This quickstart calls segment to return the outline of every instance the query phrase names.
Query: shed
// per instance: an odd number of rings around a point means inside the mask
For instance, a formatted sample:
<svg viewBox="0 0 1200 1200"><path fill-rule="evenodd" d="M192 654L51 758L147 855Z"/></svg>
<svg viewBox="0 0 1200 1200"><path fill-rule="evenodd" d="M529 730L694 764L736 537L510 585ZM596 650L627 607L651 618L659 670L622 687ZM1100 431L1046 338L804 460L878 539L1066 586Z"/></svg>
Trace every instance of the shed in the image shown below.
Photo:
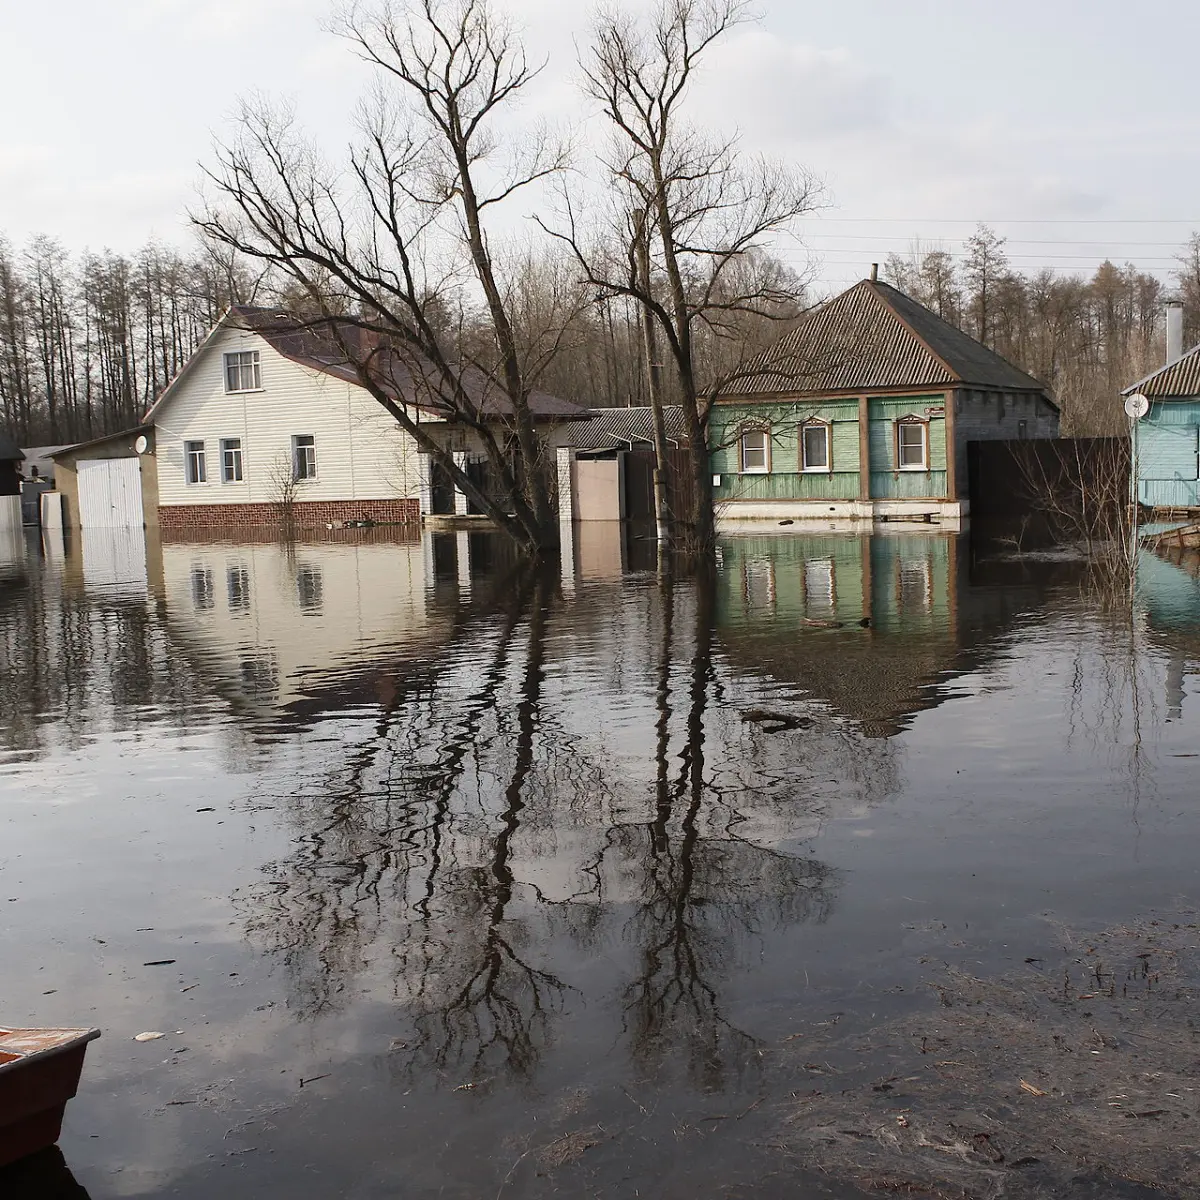
<svg viewBox="0 0 1200 1200"><path fill-rule="evenodd" d="M153 427L141 426L61 449L53 455L56 490L63 496L63 524L76 529L158 527L158 484Z"/></svg>
<svg viewBox="0 0 1200 1200"><path fill-rule="evenodd" d="M562 430L558 440L559 513L563 519L588 520L654 519L654 471L655 465L653 409L645 406L628 407L594 410L588 419L572 422ZM683 412L678 406L664 406L664 418L670 454L677 449L684 434ZM669 458L668 465L672 481L686 474Z"/></svg>

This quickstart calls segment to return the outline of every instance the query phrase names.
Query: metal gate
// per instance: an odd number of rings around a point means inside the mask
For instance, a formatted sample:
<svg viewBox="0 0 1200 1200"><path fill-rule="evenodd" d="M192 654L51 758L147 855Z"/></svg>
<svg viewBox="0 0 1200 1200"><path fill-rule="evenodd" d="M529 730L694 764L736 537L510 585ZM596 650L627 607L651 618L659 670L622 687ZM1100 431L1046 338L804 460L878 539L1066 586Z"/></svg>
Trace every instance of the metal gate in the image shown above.
<svg viewBox="0 0 1200 1200"><path fill-rule="evenodd" d="M130 457L102 460L79 461L77 465L79 520L82 528L142 528L144 524L141 489L140 459Z"/></svg>

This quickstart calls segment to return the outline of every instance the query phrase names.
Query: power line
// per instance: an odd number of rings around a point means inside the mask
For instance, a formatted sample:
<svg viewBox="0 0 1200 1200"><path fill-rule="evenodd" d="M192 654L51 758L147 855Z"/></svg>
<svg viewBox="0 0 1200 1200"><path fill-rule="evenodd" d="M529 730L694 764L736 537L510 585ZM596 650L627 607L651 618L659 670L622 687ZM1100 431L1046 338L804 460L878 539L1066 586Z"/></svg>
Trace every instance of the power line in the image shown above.
<svg viewBox="0 0 1200 1200"><path fill-rule="evenodd" d="M1103 241L1079 239L1015 239L1004 239L1010 245L1078 245L1082 246L1101 245L1169 248L1183 246L1182 241L1160 241L1146 242L1124 241ZM863 242L883 242L894 243L897 235L865 235L816 232L802 234L802 240L811 237L845 240L850 239ZM922 240L918 235L914 235L914 240Z"/></svg>
<svg viewBox="0 0 1200 1200"><path fill-rule="evenodd" d="M925 225L945 224L998 225L1026 224L1043 225L1065 224L1070 225L1152 225L1171 224L1200 226L1200 217L1175 219L1161 218L1134 219L1116 218L1022 218L998 219L962 218L958 219L944 218L829 217L813 216L815 221Z"/></svg>

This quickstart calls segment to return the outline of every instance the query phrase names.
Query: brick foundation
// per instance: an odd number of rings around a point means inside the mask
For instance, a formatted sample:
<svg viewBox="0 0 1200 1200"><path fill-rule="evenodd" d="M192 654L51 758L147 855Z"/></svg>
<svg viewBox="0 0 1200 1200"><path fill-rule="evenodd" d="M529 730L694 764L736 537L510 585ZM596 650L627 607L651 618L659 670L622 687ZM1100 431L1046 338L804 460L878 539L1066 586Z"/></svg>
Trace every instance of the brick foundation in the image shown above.
<svg viewBox="0 0 1200 1200"><path fill-rule="evenodd" d="M419 501L414 498L384 500L349 500L298 502L293 507L293 523L296 528L324 528L329 525L341 525L349 521L367 520L380 524L404 524L418 526L420 521ZM211 529L250 529L279 528L282 524L281 513L275 504L182 505L159 506L159 528L165 532Z"/></svg>

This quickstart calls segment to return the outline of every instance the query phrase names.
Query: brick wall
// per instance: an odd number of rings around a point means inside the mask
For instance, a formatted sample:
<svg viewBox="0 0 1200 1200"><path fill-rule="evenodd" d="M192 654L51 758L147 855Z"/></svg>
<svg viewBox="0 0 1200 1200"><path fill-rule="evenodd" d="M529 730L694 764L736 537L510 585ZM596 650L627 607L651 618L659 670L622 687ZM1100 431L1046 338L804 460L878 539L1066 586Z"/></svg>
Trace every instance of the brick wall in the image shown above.
<svg viewBox="0 0 1200 1200"><path fill-rule="evenodd" d="M348 521L367 520L380 524L399 524L418 525L420 520L419 502L415 497L389 500L353 500L298 502L294 505L293 518L296 528L324 528L329 525L341 525ZM158 512L160 529L168 531L278 527L282 524L279 510L273 504L227 504L223 505L178 505L160 506Z"/></svg>

